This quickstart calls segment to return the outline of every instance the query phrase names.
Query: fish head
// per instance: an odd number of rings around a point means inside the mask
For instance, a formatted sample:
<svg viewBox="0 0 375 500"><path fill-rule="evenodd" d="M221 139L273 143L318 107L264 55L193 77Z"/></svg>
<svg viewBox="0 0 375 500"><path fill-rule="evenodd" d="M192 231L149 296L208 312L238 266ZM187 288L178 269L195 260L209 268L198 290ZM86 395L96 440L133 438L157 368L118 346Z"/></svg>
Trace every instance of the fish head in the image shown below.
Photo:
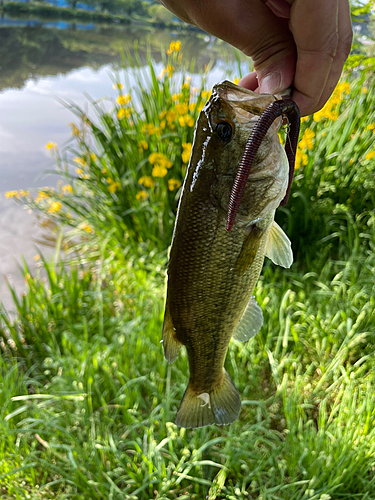
<svg viewBox="0 0 375 500"><path fill-rule="evenodd" d="M223 212L227 213L230 194L247 142L260 116L277 97L269 94L258 94L227 81L223 81L213 87L212 95L202 110L196 126L194 144L190 166L191 177L190 190L192 191L199 183L199 177L204 178L203 171L211 171L210 198ZM247 223L251 220L264 216L278 207L287 190L289 166L284 149L280 143L278 131L283 122L281 117L274 121L263 140L252 165L249 177L237 216L239 224Z"/></svg>

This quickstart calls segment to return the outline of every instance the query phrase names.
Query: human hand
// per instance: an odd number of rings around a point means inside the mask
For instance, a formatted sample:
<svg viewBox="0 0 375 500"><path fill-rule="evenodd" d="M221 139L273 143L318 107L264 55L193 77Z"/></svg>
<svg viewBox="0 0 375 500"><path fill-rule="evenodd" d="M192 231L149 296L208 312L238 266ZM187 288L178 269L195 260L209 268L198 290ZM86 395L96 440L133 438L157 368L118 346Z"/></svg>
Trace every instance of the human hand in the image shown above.
<svg viewBox="0 0 375 500"><path fill-rule="evenodd" d="M245 76L239 83L243 87L263 93L275 94L293 85L294 89L292 97L299 107L302 116L313 113L322 108L332 93L339 79L351 46L352 34L350 11L348 0L263 0L158 0L167 8L184 21L197 26L238 48L253 59L255 71Z"/></svg>

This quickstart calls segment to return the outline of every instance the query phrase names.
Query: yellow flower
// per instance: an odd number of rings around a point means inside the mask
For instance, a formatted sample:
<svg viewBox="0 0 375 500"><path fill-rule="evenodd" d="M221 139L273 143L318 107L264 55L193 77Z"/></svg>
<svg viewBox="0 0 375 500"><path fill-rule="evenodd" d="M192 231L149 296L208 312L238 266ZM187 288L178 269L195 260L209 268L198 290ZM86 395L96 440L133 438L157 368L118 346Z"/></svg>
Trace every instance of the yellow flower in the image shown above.
<svg viewBox="0 0 375 500"><path fill-rule="evenodd" d="M81 168L77 168L76 170L75 168L75 171L77 175L81 175L83 174L83 170Z"/></svg>
<svg viewBox="0 0 375 500"><path fill-rule="evenodd" d="M110 193L114 193L119 189L121 188L121 184L119 182L115 182L111 180L111 184L110 182L108 189Z"/></svg>
<svg viewBox="0 0 375 500"><path fill-rule="evenodd" d="M85 166L86 165L86 161L82 158L80 157L76 157L72 160L76 163L82 166Z"/></svg>
<svg viewBox="0 0 375 500"><path fill-rule="evenodd" d="M181 115L184 115L188 113L188 105L185 103L181 103L183 104L176 104L175 107L176 112Z"/></svg>
<svg viewBox="0 0 375 500"><path fill-rule="evenodd" d="M25 191L21 189L20 191L19 189L19 194L23 197L28 196L30 195L29 191Z"/></svg>
<svg viewBox="0 0 375 500"><path fill-rule="evenodd" d="M168 188L171 192L172 191L179 188L181 186L181 182L179 180L173 179L169 179L168 182Z"/></svg>
<svg viewBox="0 0 375 500"><path fill-rule="evenodd" d="M40 255L38 254L37 253L34 257L34 261L39 261L40 259Z"/></svg>
<svg viewBox="0 0 375 500"><path fill-rule="evenodd" d="M370 123L372 124L367 125L366 130L374 130L375 128L375 123Z"/></svg>
<svg viewBox="0 0 375 500"><path fill-rule="evenodd" d="M183 116L180 116L179 119L179 123L181 127L185 126L185 120Z"/></svg>
<svg viewBox="0 0 375 500"><path fill-rule="evenodd" d="M362 93L367 94L368 92L368 88L367 87L363 87L362 89Z"/></svg>
<svg viewBox="0 0 375 500"><path fill-rule="evenodd" d="M190 111L194 111L196 106L196 103L190 103L188 107Z"/></svg>
<svg viewBox="0 0 375 500"><path fill-rule="evenodd" d="M130 108L120 108L117 114L118 119L122 119L124 117L129 118L134 109Z"/></svg>
<svg viewBox="0 0 375 500"><path fill-rule="evenodd" d="M147 124L143 124L142 128L142 132L145 133L146 133L147 131L148 135L153 135L155 132L155 126L151 123Z"/></svg>
<svg viewBox="0 0 375 500"><path fill-rule="evenodd" d="M116 100L116 101L120 106L128 104L131 100L131 96L128 94L124 95L120 95Z"/></svg>
<svg viewBox="0 0 375 500"><path fill-rule="evenodd" d="M370 160L374 158L375 156L375 151L370 151L370 152L366 154L365 159L366 160Z"/></svg>
<svg viewBox="0 0 375 500"><path fill-rule="evenodd" d="M297 170L302 166L306 166L308 163L308 156L306 153L302 153L301 149L298 148L297 150L295 162L295 169Z"/></svg>
<svg viewBox="0 0 375 500"><path fill-rule="evenodd" d="M235 78L233 81L234 84L237 85L238 85L238 84L240 80L240 78Z"/></svg>
<svg viewBox="0 0 375 500"><path fill-rule="evenodd" d="M314 149L313 148L313 140L312 140L315 136L314 132L311 129L307 128L304 133L303 137L302 138L299 142L299 146L301 149L305 149L306 148L310 150Z"/></svg>
<svg viewBox="0 0 375 500"><path fill-rule="evenodd" d="M85 221L83 224L82 222L79 226L80 229L84 230L89 233L92 233L93 231L92 227L87 223Z"/></svg>
<svg viewBox="0 0 375 500"><path fill-rule="evenodd" d="M143 152L143 151L148 149L148 143L144 140L142 140L137 143L138 149L139 152Z"/></svg>
<svg viewBox="0 0 375 500"><path fill-rule="evenodd" d="M68 125L72 128L72 132L71 133L73 137L80 137L81 135L81 133L77 126L72 122Z"/></svg>
<svg viewBox="0 0 375 500"><path fill-rule="evenodd" d="M62 203L58 201L54 201L56 202L52 202L47 211L49 213L54 214L58 212L61 208L62 207Z"/></svg>
<svg viewBox="0 0 375 500"><path fill-rule="evenodd" d="M182 96L182 94L180 93L178 94L174 94L172 95L172 99L174 102L178 102L179 100ZM161 118L163 117L160 117L160 114L159 117Z"/></svg>
<svg viewBox="0 0 375 500"><path fill-rule="evenodd" d="M7 199L15 197L15 198L20 199L20 196L18 191L16 190L12 190L14 191L9 191L5 193L5 196Z"/></svg>
<svg viewBox="0 0 375 500"><path fill-rule="evenodd" d="M174 50L177 52L179 52L181 48L181 43L179 40L175 42L175 45Z"/></svg>
<svg viewBox="0 0 375 500"><path fill-rule="evenodd" d="M162 167L166 169L168 169L172 167L173 163L169 160L167 158L164 154L155 152L157 153L154 153L150 154L149 158L149 162L156 167Z"/></svg>
<svg viewBox="0 0 375 500"><path fill-rule="evenodd" d="M181 48L181 42L179 41L172 41L170 44L169 49L165 52L169 55L171 55L175 50L175 52L179 52Z"/></svg>
<svg viewBox="0 0 375 500"><path fill-rule="evenodd" d="M148 196L148 193L144 191L138 191L136 195L136 199L141 201L145 200Z"/></svg>
<svg viewBox="0 0 375 500"><path fill-rule="evenodd" d="M38 203L43 200L49 198L49 194L46 193L42 191L41 190L38 194L37 198L35 200L36 203Z"/></svg>
<svg viewBox="0 0 375 500"><path fill-rule="evenodd" d="M207 91L209 90L203 90L201 93L202 99L205 99L210 97L212 92L211 90Z"/></svg>
<svg viewBox="0 0 375 500"><path fill-rule="evenodd" d="M62 189L63 193L73 193L73 189L71 185L68 184L68 185L63 186Z"/></svg>
<svg viewBox="0 0 375 500"><path fill-rule="evenodd" d="M168 112L166 114L166 118L168 125L171 125L177 118L177 112L174 110L168 110Z"/></svg>
<svg viewBox="0 0 375 500"><path fill-rule="evenodd" d="M160 129L163 130L165 129L166 124L166 120L162 120L160 123Z"/></svg>
<svg viewBox="0 0 375 500"><path fill-rule="evenodd" d="M138 180L138 184L142 185L143 184L147 189L148 187L150 188L154 187L155 183L153 179L151 177L147 176L143 176Z"/></svg>
<svg viewBox="0 0 375 500"><path fill-rule="evenodd" d="M164 177L167 173L167 169L163 166L155 165L152 171L152 176L155 177Z"/></svg>
<svg viewBox="0 0 375 500"><path fill-rule="evenodd" d="M189 116L191 115L187 115L183 118L185 118L185 122L189 127L193 127L195 122L194 121L193 117Z"/></svg>
<svg viewBox="0 0 375 500"><path fill-rule="evenodd" d="M181 156L184 163L188 163L191 155L192 145L191 143L182 143L183 151Z"/></svg>
<svg viewBox="0 0 375 500"><path fill-rule="evenodd" d="M57 150L57 144L54 142L50 142L46 144L45 148L49 150L53 149L56 150Z"/></svg>
<svg viewBox="0 0 375 500"><path fill-rule="evenodd" d="M117 83L113 84L113 89L115 90L119 89L117 90L122 90L124 87L124 85L120 83Z"/></svg>
<svg viewBox="0 0 375 500"><path fill-rule="evenodd" d="M93 162L96 162L97 158L96 154L92 153L91 152L90 157Z"/></svg>

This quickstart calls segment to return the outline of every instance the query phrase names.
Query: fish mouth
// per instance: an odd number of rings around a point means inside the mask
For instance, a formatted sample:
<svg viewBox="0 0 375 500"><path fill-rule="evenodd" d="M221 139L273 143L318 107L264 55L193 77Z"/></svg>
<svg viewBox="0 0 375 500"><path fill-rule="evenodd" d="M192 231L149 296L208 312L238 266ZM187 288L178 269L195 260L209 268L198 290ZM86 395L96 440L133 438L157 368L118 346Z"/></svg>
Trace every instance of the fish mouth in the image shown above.
<svg viewBox="0 0 375 500"><path fill-rule="evenodd" d="M268 94L259 94L239 86L227 80L225 80L213 86L213 94L224 100L236 113L241 122L247 122L250 120L257 121L259 115L263 113L269 105L277 99L275 96Z"/></svg>

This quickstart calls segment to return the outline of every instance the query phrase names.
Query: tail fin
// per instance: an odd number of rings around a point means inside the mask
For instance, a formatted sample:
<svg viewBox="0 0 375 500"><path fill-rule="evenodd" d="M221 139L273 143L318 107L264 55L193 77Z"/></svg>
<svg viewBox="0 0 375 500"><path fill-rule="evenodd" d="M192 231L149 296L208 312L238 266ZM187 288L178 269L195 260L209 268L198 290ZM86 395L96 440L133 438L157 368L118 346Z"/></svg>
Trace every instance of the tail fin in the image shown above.
<svg viewBox="0 0 375 500"><path fill-rule="evenodd" d="M175 422L177 426L188 428L195 428L213 424L222 425L230 424L238 418L241 408L241 402L239 394L233 382L228 373L224 369L224 376L220 384L213 389L210 393L197 393L188 386L186 390L177 413Z"/></svg>

